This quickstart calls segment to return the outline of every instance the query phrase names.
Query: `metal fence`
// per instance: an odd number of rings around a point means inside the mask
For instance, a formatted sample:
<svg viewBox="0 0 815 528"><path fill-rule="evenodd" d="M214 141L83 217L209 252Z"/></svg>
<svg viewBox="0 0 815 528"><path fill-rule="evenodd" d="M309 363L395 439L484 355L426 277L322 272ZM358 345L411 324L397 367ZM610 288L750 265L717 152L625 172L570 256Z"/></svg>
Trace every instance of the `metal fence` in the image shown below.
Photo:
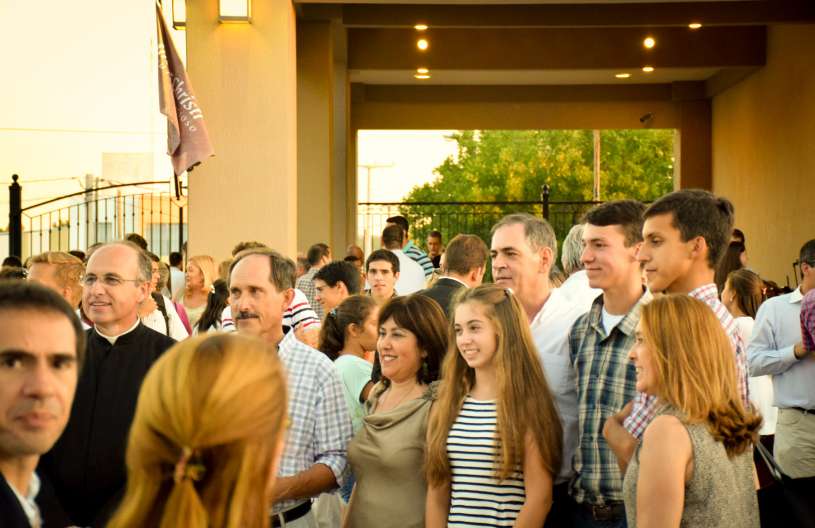
<svg viewBox="0 0 815 528"><path fill-rule="evenodd" d="M357 231L366 254L380 246L379 240L387 218L397 215L406 216L411 227L411 238L422 244L431 230L436 230L442 233L443 240L448 240L458 234L463 233L478 235L485 241L489 241L491 228L502 217L510 213L523 212L547 219L555 231L559 242L563 240L571 227L578 222L585 212L600 202L588 201L551 201L548 186L544 186L540 201L449 202L367 202L358 204Z"/></svg>
<svg viewBox="0 0 815 528"><path fill-rule="evenodd" d="M187 235L187 226L184 220L184 204L176 200L172 193L159 191L161 187L166 188L168 182L154 181L114 185L77 192L22 208L22 188L18 182L18 176L14 175L10 190L9 254L24 258L47 251L85 250L92 245L122 238L129 233L138 233L147 240L152 251L161 256L168 256L171 251L179 251Z"/></svg>

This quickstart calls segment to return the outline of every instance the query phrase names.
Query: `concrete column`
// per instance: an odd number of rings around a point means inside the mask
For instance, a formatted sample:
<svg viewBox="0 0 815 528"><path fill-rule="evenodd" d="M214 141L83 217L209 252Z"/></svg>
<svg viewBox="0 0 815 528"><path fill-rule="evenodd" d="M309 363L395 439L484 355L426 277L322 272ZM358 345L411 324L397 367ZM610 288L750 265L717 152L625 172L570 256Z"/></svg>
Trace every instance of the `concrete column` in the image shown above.
<svg viewBox="0 0 815 528"><path fill-rule="evenodd" d="M218 0L193 0L187 2L187 47L189 76L204 112L216 155L195 169L189 176L190 254L207 253L218 259L226 258L234 244L242 240L259 240L292 257L296 255L298 211L297 184L297 120L295 11L289 0L252 2L252 22L248 24L223 24L218 22Z"/></svg>
<svg viewBox="0 0 815 528"><path fill-rule="evenodd" d="M678 101L679 117L680 148L677 156L679 163L679 188L689 188L712 189L712 120L711 103L709 99L686 101Z"/></svg>
<svg viewBox="0 0 815 528"><path fill-rule="evenodd" d="M332 158L334 150L334 74L333 45L330 21L302 21L298 24L297 37L297 98L298 148L298 215L297 230L299 251L305 251L312 243L323 242L335 247L332 235L332 201L334 165Z"/></svg>

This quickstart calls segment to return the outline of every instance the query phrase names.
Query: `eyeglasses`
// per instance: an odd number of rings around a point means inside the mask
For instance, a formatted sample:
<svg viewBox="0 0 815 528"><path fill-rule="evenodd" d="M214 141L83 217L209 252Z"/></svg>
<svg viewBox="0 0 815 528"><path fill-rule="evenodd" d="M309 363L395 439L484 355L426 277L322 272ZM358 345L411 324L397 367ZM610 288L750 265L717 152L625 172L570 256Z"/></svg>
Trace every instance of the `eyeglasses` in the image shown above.
<svg viewBox="0 0 815 528"><path fill-rule="evenodd" d="M99 277L98 276L91 274L83 276L80 280L81 284L86 287L92 287L97 281L101 281L102 284L107 287L117 287L126 282L133 282L137 284L145 282L143 279L125 279L115 275L109 274Z"/></svg>

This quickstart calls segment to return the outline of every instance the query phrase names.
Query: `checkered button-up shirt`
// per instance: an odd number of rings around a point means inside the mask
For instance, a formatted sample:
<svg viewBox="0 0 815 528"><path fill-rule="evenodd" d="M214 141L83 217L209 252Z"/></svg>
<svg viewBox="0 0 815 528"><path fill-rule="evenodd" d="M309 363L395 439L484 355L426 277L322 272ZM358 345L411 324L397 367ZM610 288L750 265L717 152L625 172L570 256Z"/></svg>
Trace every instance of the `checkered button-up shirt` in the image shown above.
<svg viewBox="0 0 815 528"><path fill-rule="evenodd" d="M709 306L721 323L732 344L735 356L735 364L737 371L737 386L745 408L750 408L747 361L743 342L740 336L734 319L723 304L719 301L717 288L715 284L711 283L699 287L693 290L688 295L701 301ZM638 393L631 414L625 420L623 425L635 438L640 439L646 428L655 415L656 407L656 397Z"/></svg>
<svg viewBox="0 0 815 528"><path fill-rule="evenodd" d="M304 344L296 339L293 332L289 332L279 344L278 355L287 371L288 401L288 412L291 424L282 456L278 476L292 476L308 469L317 463L327 465L340 485L347 463L346 448L352 436L352 425L345 401L341 382L334 365L324 354ZM273 513L285 511L304 501L299 499L279 502L273 505Z"/></svg>
<svg viewBox="0 0 815 528"><path fill-rule="evenodd" d="M615 327L607 334L602 322L603 299L602 295L595 300L590 310L576 321L570 333L569 342L571 360L577 376L578 414L578 446L574 459L575 477L570 484L570 493L577 502L600 505L623 500L622 489L622 476L615 456L603 437L602 429L606 419L620 410L636 396L636 371L627 356L635 341L635 331L640 318L642 306L652 299L650 292L646 291L639 300Z"/></svg>

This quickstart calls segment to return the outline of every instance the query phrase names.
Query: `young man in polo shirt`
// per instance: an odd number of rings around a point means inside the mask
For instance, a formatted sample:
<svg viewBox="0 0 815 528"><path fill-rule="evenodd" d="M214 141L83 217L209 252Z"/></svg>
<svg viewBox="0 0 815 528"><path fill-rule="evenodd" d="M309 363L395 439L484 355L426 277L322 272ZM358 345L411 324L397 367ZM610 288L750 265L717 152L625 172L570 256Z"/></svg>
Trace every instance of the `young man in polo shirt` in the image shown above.
<svg viewBox="0 0 815 528"><path fill-rule="evenodd" d="M392 252L386 249L380 249L372 252L369 256L365 263L366 278L369 286L365 293L370 296L381 306L397 295L395 288L396 283L400 275L400 263L398 257Z"/></svg>
<svg viewBox="0 0 815 528"><path fill-rule="evenodd" d="M598 288L603 291L593 302L589 311L576 320L569 337L570 357L577 376L578 415L578 446L574 460L575 477L571 480L570 493L575 502L572 526L613 528L626 526L622 489L622 475L613 452L601 435L604 423L613 410L620 410L636 396L636 372L627 355L635 340L635 330L640 318L641 307L650 300L651 294L643 287L637 253L642 243L643 203L631 200L603 203L587 213L582 234L583 251L580 258L591 288Z"/></svg>

